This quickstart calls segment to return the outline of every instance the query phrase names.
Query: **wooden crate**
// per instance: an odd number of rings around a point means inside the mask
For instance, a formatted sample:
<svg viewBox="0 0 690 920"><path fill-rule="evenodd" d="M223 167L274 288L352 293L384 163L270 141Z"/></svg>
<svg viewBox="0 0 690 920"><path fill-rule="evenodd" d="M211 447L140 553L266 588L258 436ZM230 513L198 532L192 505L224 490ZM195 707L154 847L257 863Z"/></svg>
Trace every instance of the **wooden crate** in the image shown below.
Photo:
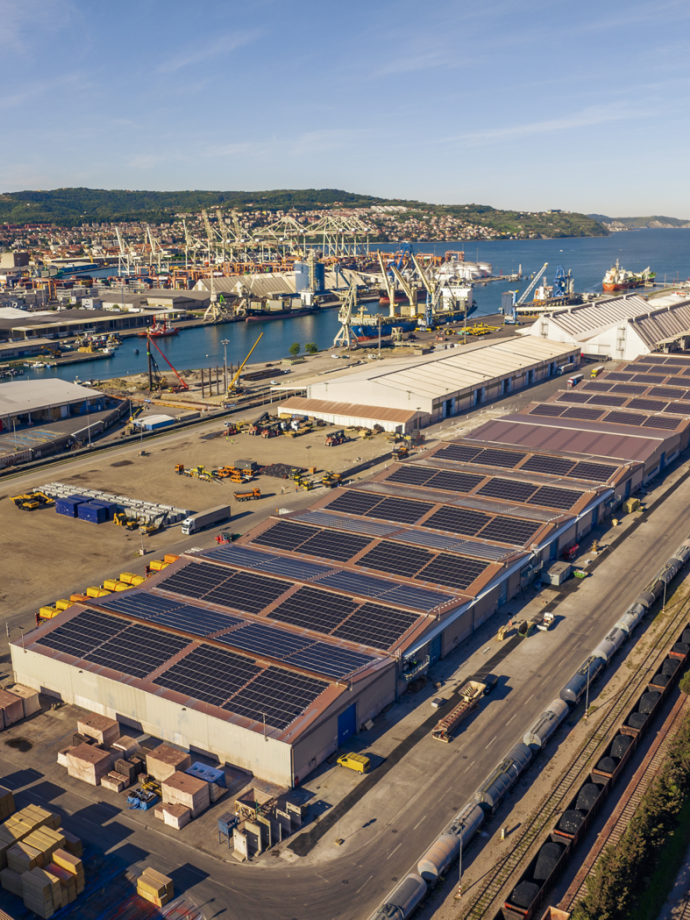
<svg viewBox="0 0 690 920"><path fill-rule="evenodd" d="M209 783L184 773L177 772L170 776L161 783L162 799L164 804L182 804L191 810L192 817L196 817L209 807L210 803Z"/></svg>
<svg viewBox="0 0 690 920"><path fill-rule="evenodd" d="M24 709L23 700L8 691L0 689L0 709L2 709L4 717L4 727L6 728L20 721L24 718Z"/></svg>
<svg viewBox="0 0 690 920"><path fill-rule="evenodd" d="M74 876L77 890L77 894L81 894L84 888L85 878L82 860L62 849L57 849L53 855L53 863L57 866L65 870Z"/></svg>
<svg viewBox="0 0 690 920"><path fill-rule="evenodd" d="M68 774L73 777L96 786L100 785L101 779L111 770L113 757L111 753L94 745L82 744L72 749L67 755L68 765Z"/></svg>
<svg viewBox="0 0 690 920"><path fill-rule="evenodd" d="M83 855L83 845L81 839L75 835L60 827L59 831L65 838L66 842L64 848L69 854L81 858Z"/></svg>
<svg viewBox="0 0 690 920"><path fill-rule="evenodd" d="M5 820L15 813L16 809L15 803L12 791L0 785L0 820L3 821Z"/></svg>
<svg viewBox="0 0 690 920"><path fill-rule="evenodd" d="M24 904L28 908L44 918L50 917L55 912L54 885L57 880L41 868L35 868L22 875L22 887Z"/></svg>
<svg viewBox="0 0 690 920"><path fill-rule="evenodd" d="M101 786L117 793L121 792L130 785L128 776L123 775L118 772L110 772L101 779Z"/></svg>
<svg viewBox="0 0 690 920"><path fill-rule="evenodd" d="M92 713L78 719L77 728L78 732L82 734L95 739L97 743L111 745L119 739L120 735L119 725L116 720L111 719L105 716L94 713Z"/></svg>
<svg viewBox="0 0 690 920"><path fill-rule="evenodd" d="M24 896L23 895L21 875L13 870L7 868L0 870L0 884L4 890L8 891L20 897Z"/></svg>
<svg viewBox="0 0 690 920"><path fill-rule="evenodd" d="M192 813L190 808L181 804L166 804L162 806L162 816L165 824L175 829L180 830L190 822L192 818Z"/></svg>
<svg viewBox="0 0 690 920"><path fill-rule="evenodd" d="M23 713L25 718L41 710L38 691L20 684L16 684L7 688L8 691L22 700L23 704Z"/></svg>
<svg viewBox="0 0 690 920"><path fill-rule="evenodd" d="M9 868L21 875L32 870L37 867L41 867L43 860L42 854L40 850L21 841L7 850L7 860Z"/></svg>
<svg viewBox="0 0 690 920"><path fill-rule="evenodd" d="M191 757L189 753L183 752L161 743L154 751L146 753L146 772L159 781L165 780L176 772L186 770L191 764Z"/></svg>
<svg viewBox="0 0 690 920"><path fill-rule="evenodd" d="M116 751L121 752L121 755L125 758L129 758L140 750L140 745L135 739L127 735L121 735L119 739L112 743L111 747Z"/></svg>

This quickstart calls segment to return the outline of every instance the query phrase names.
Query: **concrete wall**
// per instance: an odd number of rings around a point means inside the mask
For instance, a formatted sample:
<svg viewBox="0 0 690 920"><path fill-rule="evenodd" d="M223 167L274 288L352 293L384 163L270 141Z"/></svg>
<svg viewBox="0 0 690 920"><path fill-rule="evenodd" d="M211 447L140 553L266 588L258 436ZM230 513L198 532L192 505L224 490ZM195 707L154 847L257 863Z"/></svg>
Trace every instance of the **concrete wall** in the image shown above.
<svg viewBox="0 0 690 920"><path fill-rule="evenodd" d="M42 654L11 645L12 666L18 682L69 703L122 721L154 736L186 748L193 748L217 756L221 762L227 762L249 771L261 778L288 787L292 786L291 745L270 737L266 740L261 733L215 718L131 686L47 657Z"/></svg>

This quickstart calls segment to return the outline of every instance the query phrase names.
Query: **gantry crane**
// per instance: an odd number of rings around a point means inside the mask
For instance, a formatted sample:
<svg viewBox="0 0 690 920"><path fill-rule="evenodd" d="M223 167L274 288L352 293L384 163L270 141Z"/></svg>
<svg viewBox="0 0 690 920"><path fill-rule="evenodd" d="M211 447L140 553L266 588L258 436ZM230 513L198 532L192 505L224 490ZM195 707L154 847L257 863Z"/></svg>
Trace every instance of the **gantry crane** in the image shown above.
<svg viewBox="0 0 690 920"><path fill-rule="evenodd" d="M357 339L352 329L352 316L355 311L357 304L357 289L355 281L351 281L348 291L342 304L338 315L338 319L341 325L339 330L336 335L333 342L334 347L342 346L348 349L352 349L357 348Z"/></svg>

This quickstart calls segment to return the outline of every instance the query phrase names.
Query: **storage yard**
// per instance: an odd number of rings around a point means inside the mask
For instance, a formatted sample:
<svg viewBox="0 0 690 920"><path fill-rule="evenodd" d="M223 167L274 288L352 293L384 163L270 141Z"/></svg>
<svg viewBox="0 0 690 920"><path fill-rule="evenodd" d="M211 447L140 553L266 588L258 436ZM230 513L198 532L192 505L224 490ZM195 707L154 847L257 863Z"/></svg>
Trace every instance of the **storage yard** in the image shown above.
<svg viewBox="0 0 690 920"><path fill-rule="evenodd" d="M339 916L369 916L399 882L446 827L450 852L468 827L457 788L476 789L484 827L510 807L510 791L538 762L536 749L574 710L590 682L594 700L599 672L624 641L623 614L687 536L683 514L686 474L674 466L656 489L657 476L687 448L688 358L661 355L603 372L580 386L521 400L516 411L499 410L465 428L463 436L421 445L408 459L393 459L321 492L297 491L293 481L258 476L261 498L233 510L233 522L215 527L242 534L238 540L215 546L212 533L182 540L176 530L145 536L107 522L97 524L43 507L28 515L6 505L21 533L47 527L53 544L69 532L75 559L101 534L118 588L104 586L104 564L91 563L103 594L81 598L10 646L16 680L64 703L58 713L74 723L88 710L152 751L167 744L176 769L147 791L127 764L139 755L132 750L117 762L74 743L68 752L54 731L37 763L70 803L94 779L109 802L123 802L139 788L160 798L162 821L143 811L130 820L166 829L170 857L205 864L226 798L244 819L217 840L227 859L264 864L263 849L283 857L266 867L291 898L288 872L299 877L301 860L320 867L325 879L367 885L366 905ZM175 469L239 467L239 457L338 472L391 449L385 434L326 448L327 428L292 438L215 437L203 442L189 432L172 435L142 456L132 448L118 449L117 458L78 461L87 472L32 474L24 489L55 486L150 500L187 512L218 505L240 485L175 474ZM523 879L498 873L485 884L536 907L544 886L520 890L552 875L564 851L542 854L549 867L531 865ZM449 727L449 744L438 744L432 729L455 711L469 680L480 686L490 670L500 674L496 696L476 696L464 720ZM366 752L373 770L366 778L331 766L341 750ZM188 773L197 752L200 772L221 763L226 781L216 806L207 780ZM658 672L667 682L637 694L655 693L645 726L672 690L676 673L665 673L660 660ZM161 562L139 586L116 576L158 558ZM656 509L640 531L635 492L655 489L645 503ZM414 799L431 781L450 790L431 805ZM353 869L352 855L367 846L378 874ZM506 632L503 646L491 643L498 627L518 612L524 619ZM636 552L646 560L623 590L619 583ZM387 794L389 771L407 805L403 814ZM242 867L237 917L254 885ZM495 735L487 745L486 710L501 712ZM50 599L83 592L87 584L73 579ZM391 826L409 832L391 847L380 837ZM314 882L315 899L304 917L322 909L327 894ZM22 733L28 740L48 713L30 719ZM419 703L440 696L439 709L422 712ZM609 738L596 763L613 756ZM62 780L57 751L72 772ZM35 582L21 599L37 601ZM423 871L417 891L426 893L429 880ZM611 550L602 554L598 543L605 534ZM548 705L563 690L561 710ZM543 680L537 692L531 676L538 670ZM600 606L612 612L605 622L596 614ZM46 596L56 576L48 566ZM577 579L560 586L574 566ZM148 554L134 561L143 540ZM554 586L533 593L540 580ZM565 691L569 673L578 685ZM258 807L265 821L250 820Z"/></svg>

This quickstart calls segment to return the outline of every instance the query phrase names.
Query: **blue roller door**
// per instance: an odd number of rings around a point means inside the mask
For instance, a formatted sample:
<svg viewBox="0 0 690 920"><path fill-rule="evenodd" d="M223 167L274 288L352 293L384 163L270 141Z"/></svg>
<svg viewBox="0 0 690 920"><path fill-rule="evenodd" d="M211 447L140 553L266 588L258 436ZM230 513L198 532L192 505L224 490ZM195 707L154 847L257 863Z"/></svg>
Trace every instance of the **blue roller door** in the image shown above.
<svg viewBox="0 0 690 920"><path fill-rule="evenodd" d="M341 746L345 740L356 733L356 703L354 703L338 716L338 746Z"/></svg>

